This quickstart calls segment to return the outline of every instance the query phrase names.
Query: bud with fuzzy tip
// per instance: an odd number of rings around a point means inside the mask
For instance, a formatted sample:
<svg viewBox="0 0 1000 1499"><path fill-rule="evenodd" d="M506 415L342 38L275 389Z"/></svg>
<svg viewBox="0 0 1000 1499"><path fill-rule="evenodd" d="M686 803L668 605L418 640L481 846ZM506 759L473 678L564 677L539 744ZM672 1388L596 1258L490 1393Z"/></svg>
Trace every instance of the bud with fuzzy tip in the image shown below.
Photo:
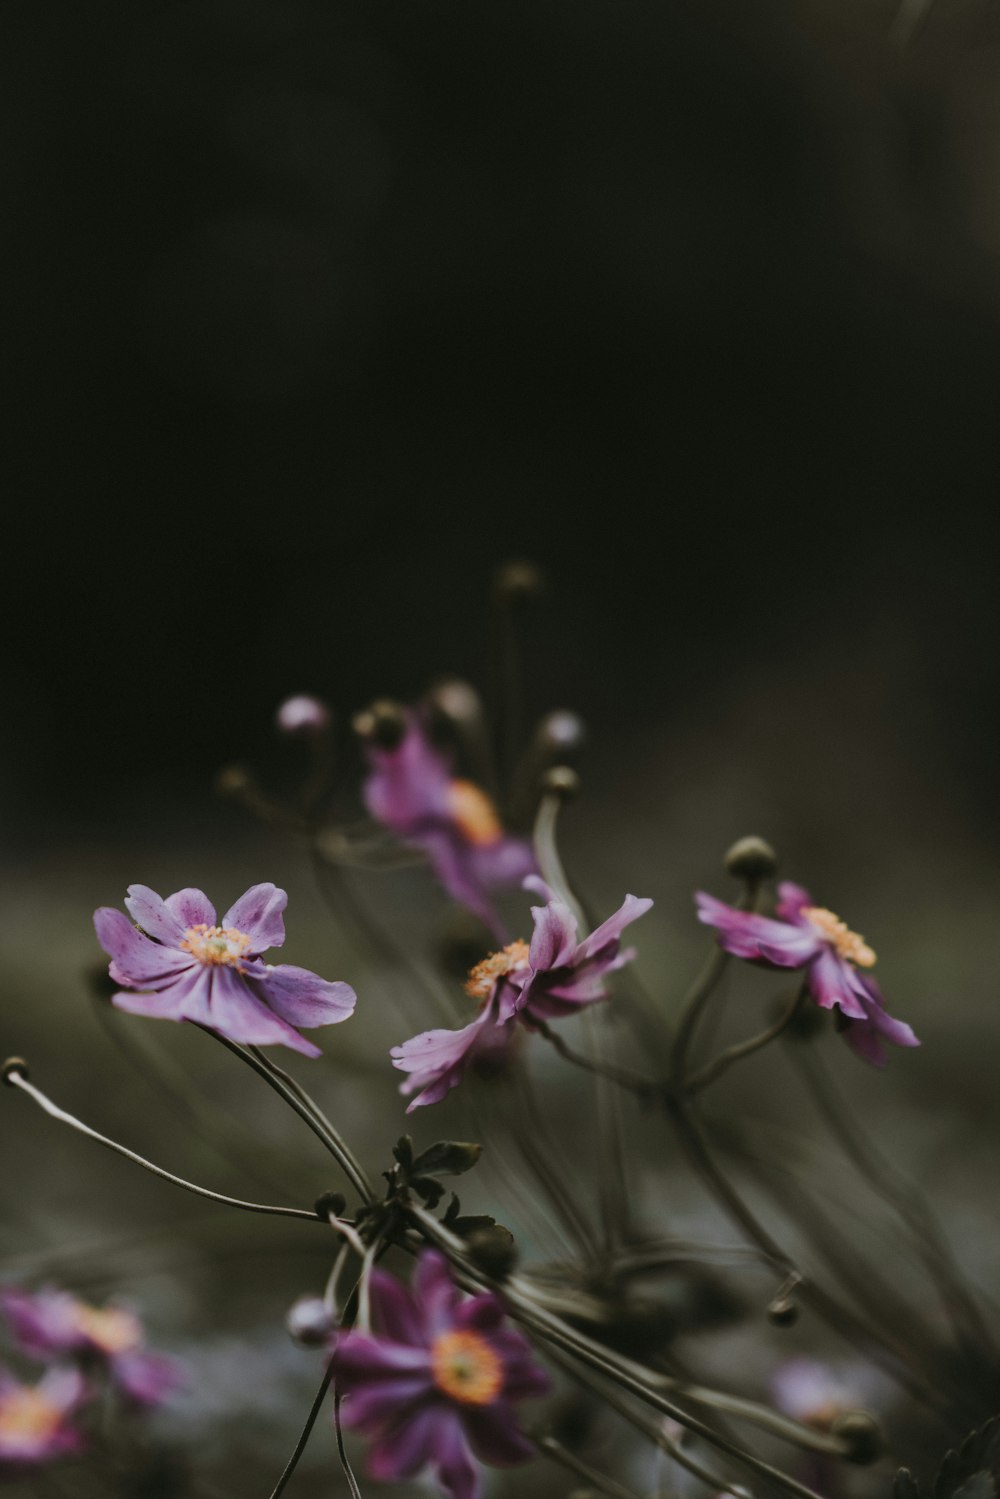
<svg viewBox="0 0 1000 1499"><path fill-rule="evenodd" d="M730 847L725 856L725 868L730 874L739 879L756 882L773 876L777 868L777 856L773 848L762 838L755 836L749 836L740 839Z"/></svg>
<svg viewBox="0 0 1000 1499"><path fill-rule="evenodd" d="M280 732L291 737L308 738L319 737L328 732L331 722L330 708L319 698L306 694L299 694L286 699L278 708L275 721Z"/></svg>

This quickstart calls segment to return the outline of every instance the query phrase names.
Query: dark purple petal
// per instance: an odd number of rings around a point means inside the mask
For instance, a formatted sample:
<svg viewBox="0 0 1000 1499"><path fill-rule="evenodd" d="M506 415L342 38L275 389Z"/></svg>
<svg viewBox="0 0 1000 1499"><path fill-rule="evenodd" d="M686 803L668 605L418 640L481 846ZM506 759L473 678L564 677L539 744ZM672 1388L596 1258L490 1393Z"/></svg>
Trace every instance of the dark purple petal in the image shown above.
<svg viewBox="0 0 1000 1499"><path fill-rule="evenodd" d="M182 1370L177 1362L165 1356L140 1350L131 1350L114 1356L110 1361L113 1378L124 1395L137 1404L150 1407L158 1405L183 1382Z"/></svg>
<svg viewBox="0 0 1000 1499"><path fill-rule="evenodd" d="M566 965L577 946L577 922L567 905L557 900L548 903L542 907L532 907L532 913L535 923L529 951L529 965L534 972L542 972Z"/></svg>
<svg viewBox="0 0 1000 1499"><path fill-rule="evenodd" d="M808 918L802 915L803 909L814 907L816 903L808 890L794 883L785 881L780 883L777 888L778 898L776 905L776 913L781 920L800 925L808 922Z"/></svg>
<svg viewBox="0 0 1000 1499"><path fill-rule="evenodd" d="M720 944L726 952L738 957L780 968L800 968L826 946L818 932L734 908L703 892L697 892L698 920L717 929Z"/></svg>
<svg viewBox="0 0 1000 1499"><path fill-rule="evenodd" d="M216 913L213 905L203 892L195 888L186 888L165 898L164 904L185 929L201 925L212 927L216 925Z"/></svg>
<svg viewBox="0 0 1000 1499"><path fill-rule="evenodd" d="M167 981L191 966L194 961L190 954L155 943L138 931L121 911L106 907L94 911L94 925L99 943L112 960L113 976L117 982L139 986Z"/></svg>
<svg viewBox="0 0 1000 1499"><path fill-rule="evenodd" d="M653 906L653 900L649 898L640 898L627 894L621 907L582 941L574 958L574 963L584 961L598 953L608 944L619 940L626 927L646 913Z"/></svg>
<svg viewBox="0 0 1000 1499"><path fill-rule="evenodd" d="M345 1392L373 1383L387 1380L423 1378L430 1387L430 1355L428 1349L400 1343L358 1332L348 1332L342 1336L336 1347L335 1363L338 1386Z"/></svg>
<svg viewBox="0 0 1000 1499"><path fill-rule="evenodd" d="M447 1260L437 1250L425 1250L421 1255L412 1279L412 1288L428 1338L433 1339L456 1326L456 1316L462 1300L461 1294L452 1280Z"/></svg>
<svg viewBox="0 0 1000 1499"><path fill-rule="evenodd" d="M246 981L233 968L220 966L203 970L211 979L208 995L200 988L192 992L184 1007L185 1018L198 1021L238 1044L262 1045L281 1044L308 1056L317 1056L321 1054L318 1048L308 1041L253 994Z"/></svg>
<svg viewBox="0 0 1000 1499"><path fill-rule="evenodd" d="M275 1013L292 1025L308 1028L338 1023L349 1018L355 1008L357 996L351 986L341 981L326 981L311 971L292 965L265 965L264 976L253 979L253 987Z"/></svg>
<svg viewBox="0 0 1000 1499"><path fill-rule="evenodd" d="M452 1408L445 1408L435 1431L436 1452L434 1460L438 1481L450 1499L476 1499L480 1491L479 1473L470 1453L461 1419Z"/></svg>
<svg viewBox="0 0 1000 1499"><path fill-rule="evenodd" d="M415 716L410 714L406 732L398 745L389 751L370 744L366 752L373 771L364 784L362 793L366 807L373 818L401 836L413 833L421 822L436 818L446 820L450 774L449 763L428 741Z"/></svg>
<svg viewBox="0 0 1000 1499"><path fill-rule="evenodd" d="M888 1059L882 1041L898 1046L915 1047L921 1044L910 1026L890 1015L883 1007L881 991L875 980L856 973L854 986L865 1012L865 1019L851 1019L845 1024L843 1032L845 1041L862 1059L879 1068L884 1067Z"/></svg>
<svg viewBox="0 0 1000 1499"><path fill-rule="evenodd" d="M385 1427L370 1447L367 1467L371 1476L379 1481L390 1482L412 1477L429 1464L436 1461L442 1448L442 1430L450 1418L447 1408L435 1401L429 1401L404 1411L398 1419Z"/></svg>
<svg viewBox="0 0 1000 1499"><path fill-rule="evenodd" d="M161 897L149 887L137 884L129 886L124 904L136 923L152 937L168 946L177 947L185 935L185 927L174 912L169 909Z"/></svg>
<svg viewBox="0 0 1000 1499"><path fill-rule="evenodd" d="M530 1460L537 1455L537 1448L519 1429L513 1408L509 1401L501 1399L487 1406L465 1408L462 1413L462 1420L476 1457L491 1466L500 1467L513 1466Z"/></svg>
<svg viewBox="0 0 1000 1499"><path fill-rule="evenodd" d="M424 1325L413 1296L396 1277L376 1268L371 1273L369 1284L370 1301L373 1321L380 1335L393 1342L416 1347L425 1347L427 1340Z"/></svg>
<svg viewBox="0 0 1000 1499"><path fill-rule="evenodd" d="M809 964L807 974L808 989L816 1001L823 1009L838 1006L844 1015L863 1020L866 1016L866 1009L856 990L856 971L828 945L824 943L819 953Z"/></svg>
<svg viewBox="0 0 1000 1499"><path fill-rule="evenodd" d="M222 928L234 928L252 939L250 951L255 954L283 945L285 940L283 913L288 901L287 892L268 882L256 885L247 890L224 915L221 924Z"/></svg>
<svg viewBox="0 0 1000 1499"><path fill-rule="evenodd" d="M352 1386L343 1403L342 1416L345 1427L375 1435L402 1419L405 1411L431 1400L439 1402L429 1372L409 1376L393 1375Z"/></svg>
<svg viewBox="0 0 1000 1499"><path fill-rule="evenodd" d="M502 1324L505 1314L503 1304L496 1295L489 1291L464 1299L456 1310L454 1322L457 1328L474 1330L491 1334Z"/></svg>

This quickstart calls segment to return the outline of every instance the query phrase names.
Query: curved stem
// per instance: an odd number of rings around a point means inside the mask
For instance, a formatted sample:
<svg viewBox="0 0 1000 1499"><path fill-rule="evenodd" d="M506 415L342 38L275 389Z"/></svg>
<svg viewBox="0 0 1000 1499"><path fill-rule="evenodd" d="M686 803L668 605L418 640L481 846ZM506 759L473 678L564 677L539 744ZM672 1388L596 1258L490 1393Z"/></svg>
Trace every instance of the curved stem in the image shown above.
<svg viewBox="0 0 1000 1499"><path fill-rule="evenodd" d="M684 1083L684 1089L689 1095L700 1091L714 1081L732 1065L760 1050L782 1034L795 1017L806 995L806 986L804 981L797 986L789 1004L774 1023L758 1034L727 1048L692 1076L688 1077Z"/></svg>
<svg viewBox="0 0 1000 1499"><path fill-rule="evenodd" d="M545 1040L567 1061L634 1093L647 1102L662 1092L661 1085L617 1065L599 1062L573 1049L543 1020L533 1017L529 1024L530 1029L538 1034Z"/></svg>
<svg viewBox="0 0 1000 1499"><path fill-rule="evenodd" d="M311 1406L297 1443L268 1499L280 1499L303 1454L327 1393L333 1380L334 1370L334 1360L330 1358L321 1383Z"/></svg>
<svg viewBox="0 0 1000 1499"><path fill-rule="evenodd" d="M48 1115L145 1169L155 1176L168 1181L195 1195L229 1206L265 1215L289 1217L322 1223L314 1211L257 1204L230 1197L199 1186L160 1167L115 1141L104 1136L57 1106L19 1071L8 1071L5 1081L29 1095Z"/></svg>

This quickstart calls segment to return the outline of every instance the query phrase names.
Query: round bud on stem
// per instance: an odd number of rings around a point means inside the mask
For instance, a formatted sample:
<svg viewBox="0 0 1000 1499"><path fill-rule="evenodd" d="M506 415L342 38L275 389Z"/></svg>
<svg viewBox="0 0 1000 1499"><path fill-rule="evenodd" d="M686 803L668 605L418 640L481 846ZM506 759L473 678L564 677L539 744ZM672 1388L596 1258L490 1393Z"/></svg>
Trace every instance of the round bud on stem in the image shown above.
<svg viewBox="0 0 1000 1499"><path fill-rule="evenodd" d="M287 1314L286 1325L293 1340L301 1346L310 1348L321 1347L328 1343L336 1327L336 1321L330 1309L320 1297L303 1296L296 1301Z"/></svg>
<svg viewBox="0 0 1000 1499"><path fill-rule="evenodd" d="M317 738L328 732L332 717L329 707L320 699L312 695L300 694L288 698L278 707L275 720L277 729L285 735L302 738Z"/></svg>
<svg viewBox="0 0 1000 1499"><path fill-rule="evenodd" d="M776 1327L788 1327L793 1325L797 1322L799 1315L799 1308L797 1303L788 1296L774 1299L767 1307L767 1318Z"/></svg>
<svg viewBox="0 0 1000 1499"><path fill-rule="evenodd" d="M558 710L549 713L541 720L536 731L536 742L542 752L555 758L577 754L586 739L586 728L581 718L570 710Z"/></svg>
<svg viewBox="0 0 1000 1499"><path fill-rule="evenodd" d="M726 870L737 879L752 882L758 882L774 875L777 868L777 856L773 848L762 838L755 836L749 836L740 839L730 847L725 856L724 862Z"/></svg>
<svg viewBox="0 0 1000 1499"><path fill-rule="evenodd" d="M356 715L353 721L354 730L361 737L370 740L382 749L389 750L396 748L406 733L407 721L405 712L399 704L387 699L375 701L368 709Z"/></svg>
<svg viewBox="0 0 1000 1499"><path fill-rule="evenodd" d="M571 767L563 765L557 765L548 770L542 778L541 785L544 795L554 794L564 800L572 800L580 791L580 779L577 773Z"/></svg>
<svg viewBox="0 0 1000 1499"><path fill-rule="evenodd" d="M329 1191L324 1193L316 1200L315 1209L317 1216L324 1220L328 1220L332 1217L340 1218L344 1213L346 1206L346 1199L342 1193L335 1191Z"/></svg>
<svg viewBox="0 0 1000 1499"><path fill-rule="evenodd" d="M498 1227L477 1229L466 1239L466 1251L470 1259L485 1273L498 1282L506 1280L517 1264L519 1252L513 1237L508 1231Z"/></svg>
<svg viewBox="0 0 1000 1499"><path fill-rule="evenodd" d="M844 1442L846 1450L844 1454L848 1461L861 1465L871 1464L879 1458L883 1449L881 1432L877 1421L868 1413L862 1410L846 1411L834 1420L831 1429L831 1434Z"/></svg>
<svg viewBox="0 0 1000 1499"><path fill-rule="evenodd" d="M0 1073L3 1082L8 1086L14 1086L12 1079L15 1075L19 1075L27 1081L30 1077L28 1066L23 1058L13 1056L4 1061Z"/></svg>
<svg viewBox="0 0 1000 1499"><path fill-rule="evenodd" d="M426 701L433 710L451 722L461 725L471 724L478 725L482 717L482 704L478 693L471 684L457 678L442 681L433 686L427 694Z"/></svg>
<svg viewBox="0 0 1000 1499"><path fill-rule="evenodd" d="M545 578L542 569L535 563L528 560L512 560L501 565L496 572L494 586L497 597L504 601L516 603L535 598L542 594L545 588Z"/></svg>

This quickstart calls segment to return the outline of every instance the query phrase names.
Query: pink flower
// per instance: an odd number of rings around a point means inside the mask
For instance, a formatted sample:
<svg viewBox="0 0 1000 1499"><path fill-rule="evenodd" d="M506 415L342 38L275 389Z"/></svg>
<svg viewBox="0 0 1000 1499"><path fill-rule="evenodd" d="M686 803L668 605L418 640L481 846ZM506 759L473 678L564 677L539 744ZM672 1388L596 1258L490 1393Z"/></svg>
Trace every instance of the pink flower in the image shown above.
<svg viewBox="0 0 1000 1499"><path fill-rule="evenodd" d="M22 1384L6 1371L0 1368L0 1476L16 1477L25 1470L81 1451L84 1445L82 1433L72 1424L71 1417L86 1398L86 1388L81 1374L75 1368L51 1369L36 1385Z"/></svg>
<svg viewBox="0 0 1000 1499"><path fill-rule="evenodd" d="M909 1048L920 1044L910 1026L886 1013L879 985L863 969L870 969L877 959L873 950L830 910L817 906L805 888L786 882L778 886L777 919L734 908L700 891L696 896L699 920L716 928L720 945L728 953L768 968L804 969L807 987L818 1005L824 1008L838 1007L846 1041L858 1055L875 1066L885 1066L886 1056L882 1041Z"/></svg>
<svg viewBox="0 0 1000 1499"><path fill-rule="evenodd" d="M290 965L263 963L260 953L285 943L283 911L287 903L287 893L268 882L251 887L217 923L214 907L199 889L185 889L163 899L145 885L130 885L125 903L136 927L117 909L102 907L93 915L98 940L111 959L109 975L126 989L112 996L114 1005L132 1013L200 1024L237 1043L257 1045L282 1044L309 1056L320 1056L319 1048L299 1034L297 1027L310 1028L341 1022L352 1014L357 999L354 991L347 983L326 981L311 971Z"/></svg>

